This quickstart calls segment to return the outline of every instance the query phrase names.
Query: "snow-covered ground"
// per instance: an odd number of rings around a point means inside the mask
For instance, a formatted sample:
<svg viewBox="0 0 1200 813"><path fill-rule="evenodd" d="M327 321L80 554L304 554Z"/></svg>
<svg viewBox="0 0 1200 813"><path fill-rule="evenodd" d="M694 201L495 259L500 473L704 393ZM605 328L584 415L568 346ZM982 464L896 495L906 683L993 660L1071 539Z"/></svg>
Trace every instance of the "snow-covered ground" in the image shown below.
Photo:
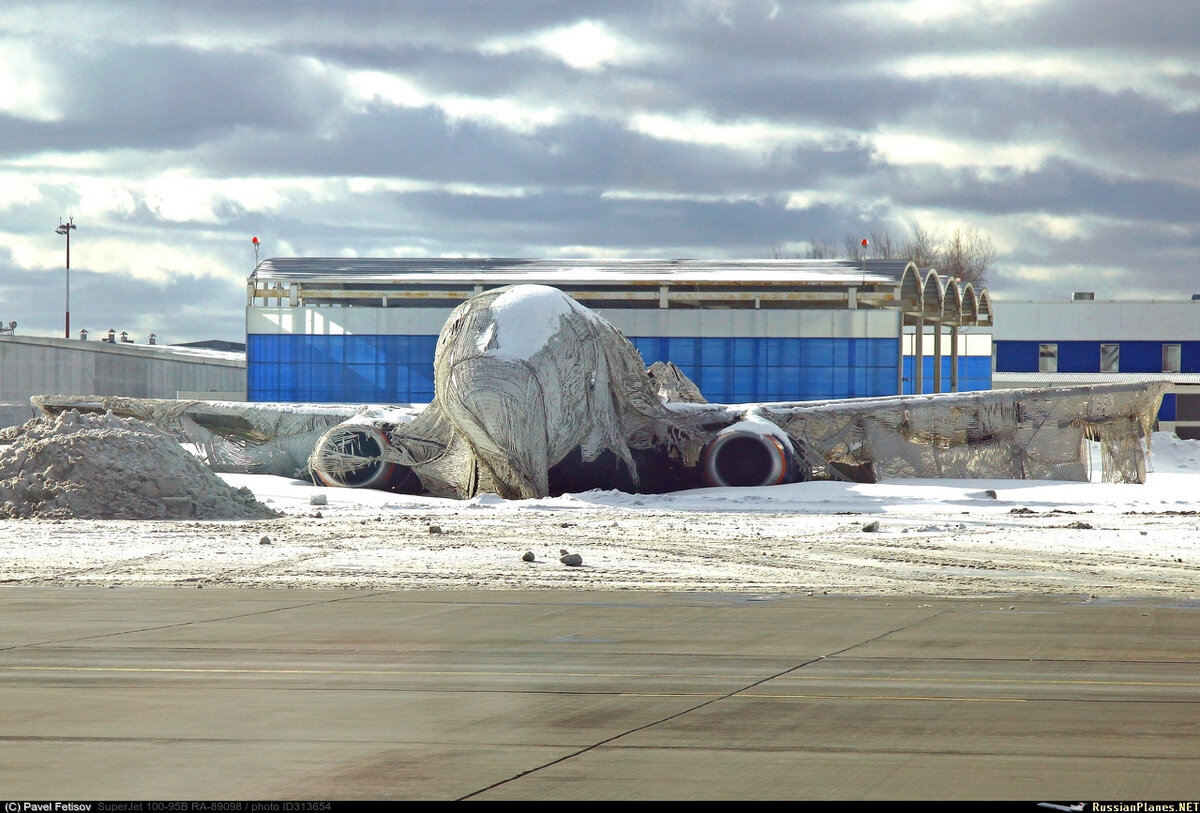
<svg viewBox="0 0 1200 813"><path fill-rule="evenodd" d="M464 588L691 590L941 595L1064 593L1105 597L1152 596L1181 600L1200 599L1200 443L1156 433L1152 444L1151 473L1145 485L984 480L900 480L871 485L821 482L753 489L706 489L659 496L593 492L540 500L506 501L489 495L465 502L323 487L274 476L221 475L235 486L246 486L284 518L250 521L11 520L0 524L0 583L54 585L170 585L195 587ZM570 568L558 560L562 549L582 555L583 566Z"/></svg>

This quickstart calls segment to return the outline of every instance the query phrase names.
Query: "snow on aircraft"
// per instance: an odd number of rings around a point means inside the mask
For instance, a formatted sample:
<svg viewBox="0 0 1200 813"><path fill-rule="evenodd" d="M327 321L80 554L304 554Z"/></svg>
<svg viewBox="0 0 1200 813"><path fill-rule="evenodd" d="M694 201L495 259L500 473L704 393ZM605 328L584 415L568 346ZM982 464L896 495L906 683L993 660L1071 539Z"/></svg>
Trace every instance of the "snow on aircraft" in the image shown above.
<svg viewBox="0 0 1200 813"><path fill-rule="evenodd" d="M108 410L159 424L195 446L215 469L295 475L302 471L327 486L376 488L460 499L488 491L506 498L533 498L597 488L656 493L709 486L766 486L817 478L865 481L902 477L1088 480L1087 440L1099 441L1106 482L1145 482L1147 442L1167 381L788 403L711 404L675 365L659 362L646 369L637 350L610 323L553 287L520 284L483 292L457 307L440 333L434 360L435 398L424 409L185 401L107 397L36 396L33 402L48 413L74 409Z"/></svg>

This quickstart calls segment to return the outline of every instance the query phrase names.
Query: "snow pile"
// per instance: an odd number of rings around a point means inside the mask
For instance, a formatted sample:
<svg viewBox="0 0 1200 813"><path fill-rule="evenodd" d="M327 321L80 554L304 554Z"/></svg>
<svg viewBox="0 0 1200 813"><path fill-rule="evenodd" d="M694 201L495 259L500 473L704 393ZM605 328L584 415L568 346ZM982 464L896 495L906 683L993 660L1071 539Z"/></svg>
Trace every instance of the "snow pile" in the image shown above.
<svg viewBox="0 0 1200 813"><path fill-rule="evenodd" d="M54 417L45 416L0 432L0 518L167 519L241 519L275 517L275 512L258 502L248 489L231 487L166 433L137 420L68 411Z"/></svg>

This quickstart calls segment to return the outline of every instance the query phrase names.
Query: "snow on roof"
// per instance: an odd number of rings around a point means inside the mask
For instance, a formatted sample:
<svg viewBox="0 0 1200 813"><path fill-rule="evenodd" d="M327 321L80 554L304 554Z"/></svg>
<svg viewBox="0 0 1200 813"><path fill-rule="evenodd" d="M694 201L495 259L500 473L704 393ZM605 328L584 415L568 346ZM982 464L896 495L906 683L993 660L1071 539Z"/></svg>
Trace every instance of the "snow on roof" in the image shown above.
<svg viewBox="0 0 1200 813"><path fill-rule="evenodd" d="M353 258L269 258L258 265L251 277L260 280L357 283L540 283L553 285L610 283L659 285L698 283L721 284L785 283L801 284L898 284L908 263L902 260L667 260L641 259Z"/></svg>
<svg viewBox="0 0 1200 813"><path fill-rule="evenodd" d="M1146 381L1168 381L1187 384L1200 384L1200 373L1166 372L1142 372L1120 373L1098 372L1057 372L1053 373L1033 371L1023 372L1005 372L997 371L992 373L993 384L1021 383L1024 387L1031 381L1043 382L1047 386L1060 385L1071 385L1093 383L1138 383Z"/></svg>
<svg viewBox="0 0 1200 813"><path fill-rule="evenodd" d="M182 345L158 344L142 344L131 342L119 342L111 343L101 340L66 339L59 337L24 335L0 337L0 341L13 343L46 346L72 350L91 352L137 354L145 355L186 357L245 364L245 352L220 350Z"/></svg>

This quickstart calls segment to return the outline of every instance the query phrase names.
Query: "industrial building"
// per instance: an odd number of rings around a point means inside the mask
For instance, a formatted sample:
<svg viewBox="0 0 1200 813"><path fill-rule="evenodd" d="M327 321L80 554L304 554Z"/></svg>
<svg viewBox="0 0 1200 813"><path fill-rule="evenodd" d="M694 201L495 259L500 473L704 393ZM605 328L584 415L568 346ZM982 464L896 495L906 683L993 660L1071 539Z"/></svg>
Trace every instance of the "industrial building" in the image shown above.
<svg viewBox="0 0 1200 813"><path fill-rule="evenodd" d="M1090 383L1160 380L1173 381L1175 391L1164 396L1159 415L1159 428L1189 439L1200 439L1200 299L1158 300L1097 300L1092 292L1078 292L1068 301L1002 301L1002 318L995 320L993 388L1061 386Z"/></svg>
<svg viewBox="0 0 1200 813"><path fill-rule="evenodd" d="M714 402L792 401L990 389L991 349L987 328L993 322L989 296L899 260L831 261L777 260L730 261L322 258L274 258L260 263L247 282L247 398L251 401L426 403L433 397L433 357L438 335L452 309L478 292L510 284L540 284L556 287L607 319L631 341L647 362L672 361Z"/></svg>
<svg viewBox="0 0 1200 813"><path fill-rule="evenodd" d="M200 398L214 400L245 399L245 358L242 353L163 345L137 344L127 341L96 341L16 335L0 335L0 426L21 423L33 416L30 396L52 394L89 395L114 395L150 398Z"/></svg>

